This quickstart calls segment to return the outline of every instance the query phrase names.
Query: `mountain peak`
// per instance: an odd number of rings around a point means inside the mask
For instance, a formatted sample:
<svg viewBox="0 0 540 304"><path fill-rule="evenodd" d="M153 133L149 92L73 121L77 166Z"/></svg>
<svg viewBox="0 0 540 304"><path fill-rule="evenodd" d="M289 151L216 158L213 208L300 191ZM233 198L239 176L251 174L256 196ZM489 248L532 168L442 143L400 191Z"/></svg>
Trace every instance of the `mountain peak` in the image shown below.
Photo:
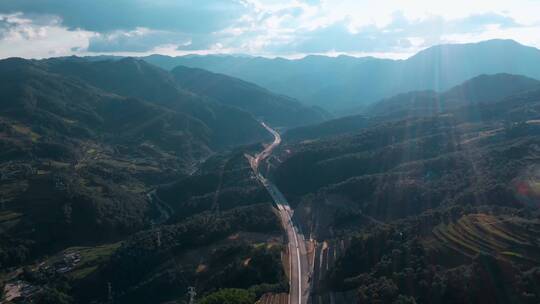
<svg viewBox="0 0 540 304"><path fill-rule="evenodd" d="M157 67L143 60L133 57L126 57L116 61L117 64L122 65L128 66L132 66L138 69L145 68L153 68L151 69L157 68Z"/></svg>
<svg viewBox="0 0 540 304"><path fill-rule="evenodd" d="M536 48L523 45L514 40L510 39L494 39L471 43L447 44L443 44L432 46L421 51L409 58L410 59L421 58L424 56L435 54L445 53L445 55L451 55L452 52L460 51L463 52L473 52L477 51L486 52L497 52L506 50L510 49L515 50L515 49L522 50L534 50L540 53L540 50L536 49Z"/></svg>

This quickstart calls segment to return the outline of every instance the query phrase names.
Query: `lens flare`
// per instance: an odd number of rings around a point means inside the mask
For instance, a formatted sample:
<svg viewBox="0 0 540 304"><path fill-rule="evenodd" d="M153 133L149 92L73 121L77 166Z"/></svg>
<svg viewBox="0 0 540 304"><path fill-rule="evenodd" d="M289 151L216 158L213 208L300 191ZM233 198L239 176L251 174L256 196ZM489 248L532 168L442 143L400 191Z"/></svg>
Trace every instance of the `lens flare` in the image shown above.
<svg viewBox="0 0 540 304"><path fill-rule="evenodd" d="M517 198L522 202L527 205L536 206L540 206L540 166L536 165L531 167L518 178L515 183L515 190Z"/></svg>

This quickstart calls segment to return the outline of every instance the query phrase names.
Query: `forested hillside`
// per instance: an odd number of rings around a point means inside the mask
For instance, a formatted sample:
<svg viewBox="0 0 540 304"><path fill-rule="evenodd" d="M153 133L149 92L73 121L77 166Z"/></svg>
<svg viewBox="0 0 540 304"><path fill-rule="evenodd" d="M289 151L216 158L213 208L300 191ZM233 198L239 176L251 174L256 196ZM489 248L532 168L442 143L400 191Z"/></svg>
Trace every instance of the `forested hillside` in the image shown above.
<svg viewBox="0 0 540 304"><path fill-rule="evenodd" d="M231 77L221 74L217 74L203 70L178 66L171 71L177 81L182 87L201 95L210 97L227 105L243 109L251 113L256 117L274 126L281 127L291 127L317 123L325 119L328 115L323 110L318 108L305 106L296 100L282 95L278 95L256 85Z"/></svg>
<svg viewBox="0 0 540 304"><path fill-rule="evenodd" d="M251 169L243 151L261 147L248 145L265 140L269 135L251 113L183 89L171 74L141 61L131 59L91 62L76 58L41 60L14 59L0 60L0 89L3 94L0 104L0 186L1 198L0 221L0 280L3 291L5 281L10 282L6 290L19 286L30 286L26 298L39 303L91 303L108 299L108 282L114 285L116 303L144 303L184 298L186 288L197 282L201 297L234 289L251 298L257 298L266 292L287 290L280 258L282 244L278 221L265 191L251 176ZM167 292L155 296L157 287ZM182 268L170 268L180 261ZM157 185L170 184L162 189Z"/></svg>
<svg viewBox="0 0 540 304"><path fill-rule="evenodd" d="M494 104L508 98L540 88L540 81L522 76L505 74L496 74L494 75L480 75L469 80L442 93L437 93L433 91L414 91L397 95L377 102L362 109L362 114L347 116L307 126L289 129L284 136L287 141L295 141L329 137L357 132L366 127L393 120L398 120L410 117L428 117L463 108L463 112L480 107L488 110L487 105Z"/></svg>
<svg viewBox="0 0 540 304"><path fill-rule="evenodd" d="M265 0L38 0L0 0L0 304L540 304L540 0L486 1L441 1Z"/></svg>
<svg viewBox="0 0 540 304"><path fill-rule="evenodd" d="M431 116L417 117L407 115L386 120L380 117L378 122L348 135L290 143L282 148L282 153L273 161L275 182L295 206L295 214L303 223L303 229L320 240L345 241L348 245L324 277L318 293L345 291L355 293L359 301L370 303L427 303L532 303L540 299L540 292L537 287L540 256L538 237L540 222L538 209L540 198L538 190L540 147L540 90L527 91L502 99L477 103Z"/></svg>

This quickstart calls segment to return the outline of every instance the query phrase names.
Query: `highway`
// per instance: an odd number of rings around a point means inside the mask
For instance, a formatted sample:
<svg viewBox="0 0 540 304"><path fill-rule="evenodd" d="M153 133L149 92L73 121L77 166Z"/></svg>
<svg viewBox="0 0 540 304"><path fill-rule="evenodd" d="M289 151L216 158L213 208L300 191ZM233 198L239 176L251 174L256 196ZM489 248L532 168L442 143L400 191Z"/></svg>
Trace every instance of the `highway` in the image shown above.
<svg viewBox="0 0 540 304"><path fill-rule="evenodd" d="M279 133L265 124L261 123L274 137L274 141L261 152L254 157L250 157L250 164L256 176L268 191L277 207L280 215L282 224L287 234L290 266L290 281L289 304L307 304L309 295L309 286L310 264L308 259L307 250L305 239L298 225L293 222L293 212L284 196L274 184L263 176L259 171L259 167L260 163L270 156L275 148L279 146L281 142L281 137Z"/></svg>

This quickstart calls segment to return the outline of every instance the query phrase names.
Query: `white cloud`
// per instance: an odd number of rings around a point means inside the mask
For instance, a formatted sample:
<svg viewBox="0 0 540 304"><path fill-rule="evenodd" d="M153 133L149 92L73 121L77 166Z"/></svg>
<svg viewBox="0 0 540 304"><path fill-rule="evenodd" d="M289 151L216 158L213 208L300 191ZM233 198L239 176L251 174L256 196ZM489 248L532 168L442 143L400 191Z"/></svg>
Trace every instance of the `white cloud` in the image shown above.
<svg viewBox="0 0 540 304"><path fill-rule="evenodd" d="M134 52L145 52L154 49L155 47L163 45L176 44L180 47L187 48L191 47L193 43L191 36L183 33L178 33L173 31L157 30L142 27L138 27L133 30L120 30L104 33L96 33L96 35L90 39L89 45L87 51L95 53Z"/></svg>
<svg viewBox="0 0 540 304"><path fill-rule="evenodd" d="M99 18L90 20L78 10L81 20L69 15L69 7L55 0L45 0L49 3L56 3L56 11L41 5L37 14L4 14L0 22L0 56L48 57L57 54L90 54L105 53L142 55L151 52L165 52L170 55L192 53L248 53L253 55L298 57L303 54L374 54L384 57L406 57L433 44L471 42L495 38L513 39L525 44L540 47L540 0L517 0L513 1L491 0L456 0L449 2L418 0L399 1L383 0L373 1L355 0L212 0L209 4L199 5L197 1L167 0L152 2L137 0L137 5L129 10L137 17L125 21L126 13L119 11L127 2L123 0L108 8L103 0L93 2L88 8L98 12L108 12L101 27ZM159 23L158 17L165 19L175 15L174 9L185 10L189 7L190 16L182 22L163 19L163 27L152 27ZM24 12L31 11L29 0L18 0L25 3ZM89 27L93 31L73 27L74 23ZM17 8L16 0L5 0L11 3L11 8ZM141 17L141 11L148 11L148 18ZM205 22L211 22L213 26L204 27ZM213 16L204 19L196 16ZM119 22L113 18L117 13ZM161 14L165 9L168 14Z"/></svg>
<svg viewBox="0 0 540 304"><path fill-rule="evenodd" d="M25 18L20 14L0 15L0 21L8 24L1 35L3 37L0 41L0 57L15 57L38 58L72 55L79 50L86 49L88 45L89 39L95 35L94 33L77 29L73 30L69 30L60 25L60 21L58 17L43 18L37 22L31 19Z"/></svg>

